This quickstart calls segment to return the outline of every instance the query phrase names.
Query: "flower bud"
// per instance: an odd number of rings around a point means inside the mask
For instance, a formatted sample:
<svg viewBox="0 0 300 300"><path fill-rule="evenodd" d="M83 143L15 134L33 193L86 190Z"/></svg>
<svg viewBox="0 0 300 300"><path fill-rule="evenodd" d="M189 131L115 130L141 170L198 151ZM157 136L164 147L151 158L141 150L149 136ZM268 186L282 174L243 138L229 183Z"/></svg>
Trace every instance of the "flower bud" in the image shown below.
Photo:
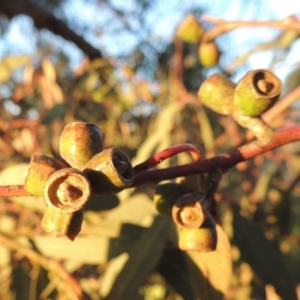
<svg viewBox="0 0 300 300"><path fill-rule="evenodd" d="M59 148L60 154L65 161L73 167L81 170L88 161L96 154L103 150L103 141L102 134L99 128L95 125L90 123L80 122L74 122L66 125L61 134Z"/></svg>
<svg viewBox="0 0 300 300"><path fill-rule="evenodd" d="M227 78L221 75L216 73L207 78L202 84L199 89L198 94L198 98L203 104L211 109L216 112L220 114L228 115L232 113L234 105L233 102L233 97L235 86L235 84Z"/></svg>
<svg viewBox="0 0 300 300"><path fill-rule="evenodd" d="M197 20L193 14L189 14L181 23L178 28L176 34L179 38L185 42L190 43L198 43L203 34L204 31L201 25Z"/></svg>
<svg viewBox="0 0 300 300"><path fill-rule="evenodd" d="M198 55L200 63L205 67L210 67L214 66L218 64L220 55L220 51L218 47L215 42L208 42L206 43L201 43L198 50Z"/></svg>

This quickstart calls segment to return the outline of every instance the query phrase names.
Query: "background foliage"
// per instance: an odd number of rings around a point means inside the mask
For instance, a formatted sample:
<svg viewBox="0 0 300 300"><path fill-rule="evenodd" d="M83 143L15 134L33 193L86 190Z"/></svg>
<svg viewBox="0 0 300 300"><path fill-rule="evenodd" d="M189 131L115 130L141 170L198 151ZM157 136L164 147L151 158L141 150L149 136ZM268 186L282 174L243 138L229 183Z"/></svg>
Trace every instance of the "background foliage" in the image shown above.
<svg viewBox="0 0 300 300"><path fill-rule="evenodd" d="M269 30L269 41L254 39L246 28L247 48L229 34L216 40L223 53L219 65L212 69L203 68L198 61L197 46L185 44L157 33L163 29L170 30L163 22L154 23L159 19L154 13L159 1L130 1L127 6L114 1L87 1L77 6L69 0L19 1L13 3L0 0L2 56L0 63L0 184L22 184L31 158L35 153L59 157L58 144L60 133L67 123L78 120L97 124L103 130L105 147L117 146L126 152L134 165L143 161L155 152L175 144L185 142L194 144L205 157L211 157L238 146L245 141L246 131L237 126L231 118L218 115L201 106L194 94L206 76L216 71L235 79L254 65L253 58L268 57L261 66L276 70L286 62L289 52L298 43L298 35ZM82 232L74 242L50 236L41 231L40 223L45 207L44 199L29 197L2 198L0 202L0 299L191 299L293 299L299 299L300 236L299 173L300 166L298 142L235 166L224 176L217 194L219 221L230 240L231 251L225 234L221 233L217 250L212 253L184 253L176 248L176 231L171 220L157 215L151 203L155 184L125 191L113 197L103 197L101 202L91 200L86 208ZM276 128L298 123L299 113L296 105L270 124ZM288 66L284 95L299 85L298 62ZM177 7L182 14L175 23L192 11L199 19L208 6L193 6L187 0L184 7ZM10 47L8 36L18 24L25 24L20 34L20 43ZM182 155L162 163L162 167L190 162L189 155ZM199 182L194 175L186 179L194 188ZM248 8L256 8L256 1L247 2ZM204 22L204 28L210 28L210 24ZM101 18L92 18L101 13ZM241 50L232 51L241 45Z"/></svg>

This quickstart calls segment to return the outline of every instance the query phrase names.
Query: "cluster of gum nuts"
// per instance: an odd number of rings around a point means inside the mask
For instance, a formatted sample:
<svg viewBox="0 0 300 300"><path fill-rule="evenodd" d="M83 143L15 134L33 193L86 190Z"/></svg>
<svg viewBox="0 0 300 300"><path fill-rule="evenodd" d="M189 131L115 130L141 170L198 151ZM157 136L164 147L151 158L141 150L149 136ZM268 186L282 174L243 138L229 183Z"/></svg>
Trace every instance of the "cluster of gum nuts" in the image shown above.
<svg viewBox="0 0 300 300"><path fill-rule="evenodd" d="M132 166L126 155L118 148L103 149L103 138L100 129L94 124L82 122L74 122L66 125L62 132L60 137L59 148L60 155L63 160L43 155L35 155L31 160L25 182L25 189L33 195L44 197L47 204L47 208L42 219L42 227L45 231L53 233L57 236L66 236L73 241L80 231L83 218L83 207L90 198L92 194L101 195L110 195L115 194L130 185L134 179L134 171Z"/></svg>
<svg viewBox="0 0 300 300"><path fill-rule="evenodd" d="M42 221L42 227L45 231L53 233L57 236L66 236L73 241L80 232L83 219L83 208L92 195L113 195L130 186L134 179L134 170L126 155L118 148L103 149L103 138L100 129L94 124L82 122L74 122L65 126L60 136L59 151L62 159L41 155L35 155L31 160L25 182L25 189L33 195L44 197L47 205ZM193 193L189 187L183 184L175 183L166 183L157 186L154 198L154 203L157 211L163 215L171 216L178 226L179 248L183 250L200 251L211 251L215 249L217 240L215 223L213 218L208 212L206 197L200 193Z"/></svg>
<svg viewBox="0 0 300 300"><path fill-rule="evenodd" d="M195 193L186 185L181 183L170 182L170 183L161 184L157 186L154 197L154 204L157 211L161 214L167 216L171 216L177 226L178 232L178 245L180 249L188 251L206 252L216 250L217 238L216 224L214 219L210 212L210 202L207 195L201 192Z"/></svg>

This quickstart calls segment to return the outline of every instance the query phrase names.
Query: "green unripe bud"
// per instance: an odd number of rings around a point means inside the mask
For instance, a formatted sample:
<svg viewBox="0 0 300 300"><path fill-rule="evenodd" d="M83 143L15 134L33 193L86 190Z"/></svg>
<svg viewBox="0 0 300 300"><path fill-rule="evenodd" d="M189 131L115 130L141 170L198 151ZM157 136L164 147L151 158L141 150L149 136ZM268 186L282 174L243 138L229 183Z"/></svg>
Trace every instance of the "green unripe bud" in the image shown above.
<svg viewBox="0 0 300 300"><path fill-rule="evenodd" d="M74 168L82 170L86 163L96 154L103 150L103 141L102 134L99 128L95 125L90 123L80 122L72 122L74 123L67 124L61 134L59 148L60 154L64 160Z"/></svg>
<svg viewBox="0 0 300 300"><path fill-rule="evenodd" d="M214 66L218 64L220 55L220 51L218 47L215 42L209 42L207 43L201 43L198 50L198 55L200 63L205 67L210 67Z"/></svg>
<svg viewBox="0 0 300 300"><path fill-rule="evenodd" d="M53 173L58 170L66 167L66 165L61 161L54 158L43 155L34 155L30 163L27 175L25 179L25 183L24 185L26 190L33 195L38 196L44 196L44 188L49 177Z"/></svg>
<svg viewBox="0 0 300 300"><path fill-rule="evenodd" d="M204 31L201 25L197 20L193 14L189 14L181 23L178 28L176 34L179 38L185 42L190 43L198 43L203 34Z"/></svg>
<svg viewBox="0 0 300 300"><path fill-rule="evenodd" d="M234 96L234 103L236 107L243 115L252 117L259 116L273 106L279 98L282 86L280 79L276 75L271 72L267 70L260 69L258 70L253 70L249 72L240 80L235 89Z"/></svg>
<svg viewBox="0 0 300 300"><path fill-rule="evenodd" d="M158 212L163 215L172 216L172 210L173 206L178 199L183 195L189 193L191 193L191 189L187 186L183 184L171 182L172 183L161 184L157 185L155 192L154 198L153 199L155 207Z"/></svg>
<svg viewBox="0 0 300 300"><path fill-rule="evenodd" d="M233 100L233 96L235 87L235 84L227 78L217 73L212 75L205 80L200 87L198 91L198 98L203 104L211 109L217 113L227 115L231 114L234 108Z"/></svg>

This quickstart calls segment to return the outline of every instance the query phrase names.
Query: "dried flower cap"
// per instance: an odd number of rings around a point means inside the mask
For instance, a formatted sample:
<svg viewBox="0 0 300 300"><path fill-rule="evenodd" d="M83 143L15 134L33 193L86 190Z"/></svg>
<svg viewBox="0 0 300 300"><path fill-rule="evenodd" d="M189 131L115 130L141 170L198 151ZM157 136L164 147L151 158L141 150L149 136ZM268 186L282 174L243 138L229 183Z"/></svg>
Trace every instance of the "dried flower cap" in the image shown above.
<svg viewBox="0 0 300 300"><path fill-rule="evenodd" d="M25 189L30 193L36 196L44 196L44 188L48 179L51 174L60 169L61 169L67 166L61 161L54 158L43 155L34 155L30 163L27 175L25 179Z"/></svg>
<svg viewBox="0 0 300 300"><path fill-rule="evenodd" d="M132 183L134 179L134 171L132 166L129 160L125 154L121 150L117 148L104 149L101 153L96 154L85 166L83 171L91 183L93 192L100 195L108 195L117 193Z"/></svg>
<svg viewBox="0 0 300 300"><path fill-rule="evenodd" d="M96 154L103 150L103 139L101 130L95 125L90 123L82 122L74 122L66 125L61 134L60 139L59 150L60 148L60 154L65 161L73 167L81 170L88 161Z"/></svg>
<svg viewBox="0 0 300 300"><path fill-rule="evenodd" d="M72 168L64 168L53 173L49 178L46 183L44 191L44 196L47 204L53 207L59 211L67 213L73 212L81 209L88 200L91 194L91 187L89 181L83 173L79 170Z"/></svg>

